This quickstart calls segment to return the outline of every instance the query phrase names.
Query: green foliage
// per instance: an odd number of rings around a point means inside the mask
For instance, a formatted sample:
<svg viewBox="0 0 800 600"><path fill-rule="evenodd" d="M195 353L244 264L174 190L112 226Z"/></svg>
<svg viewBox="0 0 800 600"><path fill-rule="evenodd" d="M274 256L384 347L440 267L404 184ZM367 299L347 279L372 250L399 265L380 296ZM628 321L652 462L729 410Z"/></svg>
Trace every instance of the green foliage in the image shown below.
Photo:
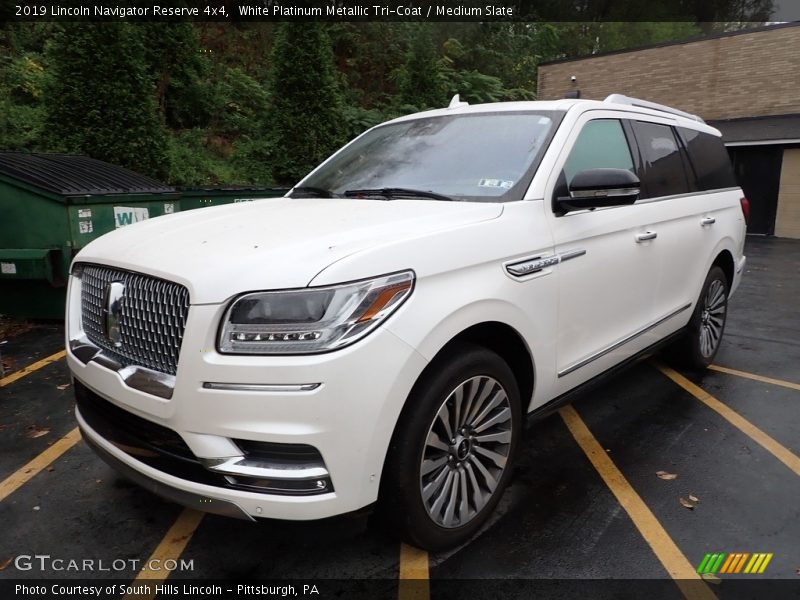
<svg viewBox="0 0 800 600"><path fill-rule="evenodd" d="M655 44L672 40L685 39L701 35L701 30L696 24L685 22L611 22L603 23L597 28L598 42L598 50L602 52Z"/></svg>
<svg viewBox="0 0 800 600"><path fill-rule="evenodd" d="M345 126L345 139L350 140L356 137L368 129L380 123L399 115L385 112L375 109L366 109L356 106L348 105L343 108L343 114Z"/></svg>
<svg viewBox="0 0 800 600"><path fill-rule="evenodd" d="M415 111L446 106L453 93L472 103L535 99L538 65L543 61L635 47L752 26L768 14L773 0L706 1L692 4L699 23L643 22L611 22L617 3L599 3L605 12L584 23L490 22L394 23L145 23L61 24L49 22L6 23L0 27L0 150L61 151L88 154L180 185L255 184L293 184L343 143L382 121ZM624 0L625 10L653 8L638 0Z"/></svg>
<svg viewBox="0 0 800 600"><path fill-rule="evenodd" d="M5 87L12 98L20 103L37 103L41 99L46 78L45 69L42 63L41 57L33 53L25 53L21 56L10 60L5 72Z"/></svg>
<svg viewBox="0 0 800 600"><path fill-rule="evenodd" d="M156 103L168 126L175 128L205 127L213 115L214 108L211 87L207 79L211 66L207 54L202 51L199 38L194 27L188 23L144 23L137 26L142 35L145 49L145 58L155 91Z"/></svg>
<svg viewBox="0 0 800 600"><path fill-rule="evenodd" d="M439 108L446 102L446 85L443 72L440 63L440 54L434 42L431 29L428 24L414 24L411 34L405 65L399 71L397 75L400 85L400 102L423 108Z"/></svg>
<svg viewBox="0 0 800 600"><path fill-rule="evenodd" d="M243 184L254 184L270 187L275 180L272 174L270 155L271 146L264 136L243 136L236 141L231 159L231 164L236 175L230 181Z"/></svg>
<svg viewBox="0 0 800 600"><path fill-rule="evenodd" d="M0 97L0 138L3 150L22 151L29 151L38 149L37 144L40 134L41 124L43 119L41 106L14 103L9 97Z"/></svg>
<svg viewBox="0 0 800 600"><path fill-rule="evenodd" d="M214 143L209 139L205 130L201 129L190 129L176 134L168 139L168 145L169 163L171 167L168 177L171 184L189 186L222 184L230 181L235 174L228 162L221 157L219 152L214 152Z"/></svg>
<svg viewBox="0 0 800 600"><path fill-rule="evenodd" d="M265 129L269 144L270 163L276 183L283 185L293 185L341 145L344 137L342 97L338 87L331 43L323 24L317 22L305 23L288 22L282 24L276 34L272 56L271 106Z"/></svg>
<svg viewBox="0 0 800 600"><path fill-rule="evenodd" d="M231 137L241 134L249 135L262 127L263 120L269 109L269 95L266 87L237 67L229 68L222 66L219 71L213 87L213 128L220 133Z"/></svg>
<svg viewBox="0 0 800 600"><path fill-rule="evenodd" d="M144 42L143 30L130 23L109 23L69 25L56 37L50 51L51 77L44 96L46 141L51 149L87 155L129 168L154 177L163 178L169 174L166 132L157 108L152 75L148 69L148 57Z"/></svg>

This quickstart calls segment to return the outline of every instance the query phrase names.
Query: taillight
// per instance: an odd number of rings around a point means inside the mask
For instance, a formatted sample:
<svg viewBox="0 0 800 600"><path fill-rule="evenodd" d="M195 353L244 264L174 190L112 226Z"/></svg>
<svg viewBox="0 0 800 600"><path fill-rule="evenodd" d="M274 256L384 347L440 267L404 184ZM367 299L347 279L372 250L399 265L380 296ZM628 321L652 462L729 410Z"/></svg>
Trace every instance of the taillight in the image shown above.
<svg viewBox="0 0 800 600"><path fill-rule="evenodd" d="M746 197L742 197L740 200L741 207L745 221L746 225L749 225L750 215L750 203Z"/></svg>

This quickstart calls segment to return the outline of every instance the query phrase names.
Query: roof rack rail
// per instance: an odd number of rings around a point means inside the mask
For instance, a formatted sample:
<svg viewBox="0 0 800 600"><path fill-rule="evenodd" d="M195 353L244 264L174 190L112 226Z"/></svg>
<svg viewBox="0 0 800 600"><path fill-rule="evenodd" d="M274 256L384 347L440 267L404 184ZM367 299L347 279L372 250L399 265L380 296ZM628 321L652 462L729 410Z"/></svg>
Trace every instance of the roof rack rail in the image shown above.
<svg viewBox="0 0 800 600"><path fill-rule="evenodd" d="M626 96L622 94L612 94L604 99L604 102L622 104L655 110L680 116L703 123L706 123L702 118L696 115L673 108L665 105Z"/></svg>

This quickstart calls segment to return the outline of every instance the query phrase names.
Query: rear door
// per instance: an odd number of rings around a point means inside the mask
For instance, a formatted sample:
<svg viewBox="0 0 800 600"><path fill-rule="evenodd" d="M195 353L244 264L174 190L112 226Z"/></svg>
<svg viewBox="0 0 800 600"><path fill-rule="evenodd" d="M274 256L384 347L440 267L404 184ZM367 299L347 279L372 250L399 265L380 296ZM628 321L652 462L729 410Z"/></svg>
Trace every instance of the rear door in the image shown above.
<svg viewBox="0 0 800 600"><path fill-rule="evenodd" d="M726 153L719 138L663 120L659 122L638 119L631 122L642 159L640 175L644 192L638 203L651 205L657 218L652 227L658 236L654 241L659 257L659 274L654 302L656 314L666 320L662 334L676 330L688 321L716 248L720 242L725 221L739 217L730 207L738 208L738 202L731 202L732 189L735 185Z"/></svg>
<svg viewBox="0 0 800 600"><path fill-rule="evenodd" d="M704 232L701 222L706 215L703 203L698 201L696 187L689 177L690 167L672 120L645 121L636 119L630 122L638 145L642 161L639 174L642 185L642 193L638 204L650 207L653 223L652 231L658 235L652 243L658 257L657 278L653 300L655 318L671 322L670 330L676 330L687 321L690 315L689 306L694 299L694 283L697 279L699 270L703 269L710 249L704 248Z"/></svg>

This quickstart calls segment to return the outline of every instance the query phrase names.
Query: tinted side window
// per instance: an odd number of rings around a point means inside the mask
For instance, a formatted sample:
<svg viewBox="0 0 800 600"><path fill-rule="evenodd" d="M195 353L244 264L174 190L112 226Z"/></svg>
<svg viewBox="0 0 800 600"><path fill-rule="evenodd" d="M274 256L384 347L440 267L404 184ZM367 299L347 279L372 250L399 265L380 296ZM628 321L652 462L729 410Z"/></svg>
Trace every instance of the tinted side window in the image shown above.
<svg viewBox="0 0 800 600"><path fill-rule="evenodd" d="M640 150L642 161L642 167L641 178L644 190L643 197L659 197L687 193L689 189L678 142L673 131L670 126L633 120L632 125Z"/></svg>
<svg viewBox="0 0 800 600"><path fill-rule="evenodd" d="M738 185L733 172L728 154L720 138L713 135L681 127L680 132L685 142L689 157L696 175L698 187L701 191L734 187Z"/></svg>
<svg viewBox="0 0 800 600"><path fill-rule="evenodd" d="M634 171L632 156L620 121L613 119L601 119L591 121L585 124L576 141L564 166L564 174L566 179L568 185L574 176L581 171L594 168L616 168Z"/></svg>

